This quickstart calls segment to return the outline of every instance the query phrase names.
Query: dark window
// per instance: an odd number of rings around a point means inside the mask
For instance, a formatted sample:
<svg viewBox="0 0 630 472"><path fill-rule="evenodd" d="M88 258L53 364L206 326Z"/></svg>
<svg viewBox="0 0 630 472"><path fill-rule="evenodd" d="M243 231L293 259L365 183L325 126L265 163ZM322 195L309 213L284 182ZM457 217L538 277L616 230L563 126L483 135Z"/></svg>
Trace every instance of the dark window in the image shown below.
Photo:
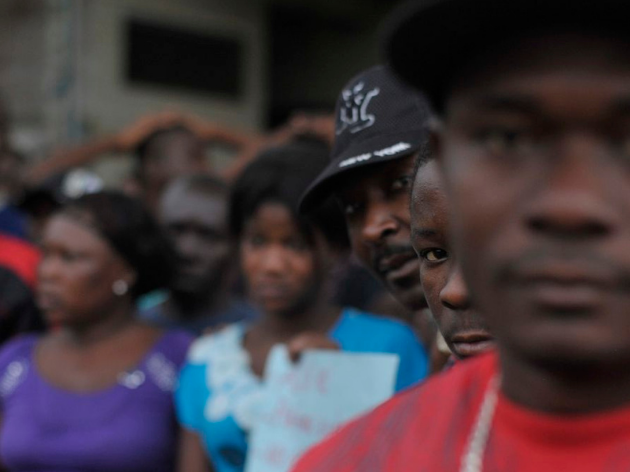
<svg viewBox="0 0 630 472"><path fill-rule="evenodd" d="M242 95L242 44L234 39L204 34L148 22L141 20L131 19L127 23L128 43L126 78L133 83L151 84L204 93L226 96L236 100Z"/></svg>

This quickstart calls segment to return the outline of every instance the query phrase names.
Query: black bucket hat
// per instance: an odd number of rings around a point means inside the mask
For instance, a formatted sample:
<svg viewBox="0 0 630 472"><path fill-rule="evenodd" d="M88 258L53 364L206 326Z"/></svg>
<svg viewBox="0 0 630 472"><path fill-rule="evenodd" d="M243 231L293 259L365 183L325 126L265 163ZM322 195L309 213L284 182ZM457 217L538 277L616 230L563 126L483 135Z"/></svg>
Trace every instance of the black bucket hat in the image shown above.
<svg viewBox="0 0 630 472"><path fill-rule="evenodd" d="M427 126L431 115L426 98L399 82L384 66L376 66L361 73L348 82L340 94L336 108L336 134L330 163L304 193L300 203L300 211L307 212L331 195L338 177L361 167L408 156L423 148L427 142Z"/></svg>
<svg viewBox="0 0 630 472"><path fill-rule="evenodd" d="M618 33L630 36L627 17L630 12L630 2L622 0L508 0L414 0L397 8L385 23L383 45L386 62L398 77L415 88L423 91L438 112L442 110L446 91L462 66L476 53L503 43L515 36L538 31L558 31L564 28L609 34Z"/></svg>

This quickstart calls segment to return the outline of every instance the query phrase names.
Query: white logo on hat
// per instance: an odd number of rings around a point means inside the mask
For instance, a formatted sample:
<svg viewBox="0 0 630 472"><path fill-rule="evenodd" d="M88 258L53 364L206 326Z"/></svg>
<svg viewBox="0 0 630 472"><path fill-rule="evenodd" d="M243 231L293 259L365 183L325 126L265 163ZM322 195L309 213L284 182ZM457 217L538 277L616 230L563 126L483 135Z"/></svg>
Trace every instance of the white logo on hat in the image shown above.
<svg viewBox="0 0 630 472"><path fill-rule="evenodd" d="M409 143L401 142L392 146L379 150L372 152L365 153L358 156L353 157L343 160L338 165L339 168L343 168L365 162L371 159L375 156L378 157L386 157L396 155L408 150L412 147Z"/></svg>
<svg viewBox="0 0 630 472"><path fill-rule="evenodd" d="M380 93L380 88L376 88L364 93L365 84L362 82L351 88L342 91L342 97L343 103L340 110L339 120L340 125L336 131L337 136L341 134L347 129L353 134L374 125L376 117L372 114L368 114L367 109L372 99Z"/></svg>
<svg viewBox="0 0 630 472"><path fill-rule="evenodd" d="M354 157L347 159L346 159L340 163L339 163L338 167L341 168L353 165L359 163L364 162L372 158L372 153L367 153L359 156Z"/></svg>

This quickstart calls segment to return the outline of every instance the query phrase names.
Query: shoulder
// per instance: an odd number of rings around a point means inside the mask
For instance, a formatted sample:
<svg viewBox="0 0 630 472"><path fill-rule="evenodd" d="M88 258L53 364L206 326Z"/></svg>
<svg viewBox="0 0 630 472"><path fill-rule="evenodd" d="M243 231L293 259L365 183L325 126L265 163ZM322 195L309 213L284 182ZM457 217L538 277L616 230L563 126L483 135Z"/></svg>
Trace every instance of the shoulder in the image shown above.
<svg viewBox="0 0 630 472"><path fill-rule="evenodd" d="M193 336L187 332L179 330L170 330L166 331L163 331L155 350L163 354L167 358L179 366L185 361L188 351L194 340Z"/></svg>
<svg viewBox="0 0 630 472"><path fill-rule="evenodd" d="M424 452L430 453L432 449L439 448L447 439L455 420L464 424L472 419L476 411L475 405L480 402L487 383L494 372L496 361L495 355L485 355L458 365L446 373L437 375L424 383L400 393L370 413L352 422L309 451L299 462L293 472L348 471L388 470L377 465L387 463L393 457L402 460L411 456L424 456Z"/></svg>
<svg viewBox="0 0 630 472"><path fill-rule="evenodd" d="M232 356L242 351L242 340L245 329L244 323L234 323L218 331L200 337L193 342L188 353L187 361L191 364L204 364L214 359Z"/></svg>
<svg viewBox="0 0 630 472"><path fill-rule="evenodd" d="M39 339L36 335L22 335L5 344L0 351L0 402L4 401L8 396L12 394L15 390L25 379L29 370L32 354L32 352Z"/></svg>
<svg viewBox="0 0 630 472"><path fill-rule="evenodd" d="M24 334L16 337L2 346L0 349L0 370L3 370L9 363L18 358L29 356L31 352L39 340L39 336L31 334Z"/></svg>
<svg viewBox="0 0 630 472"><path fill-rule="evenodd" d="M410 342L417 344L420 342L411 327L402 321L388 317L369 313L350 308L345 308L343 312L343 317L339 327L340 331L347 331L360 332L364 335L373 335L378 337L381 342L394 342L397 346L402 342Z"/></svg>
<svg viewBox="0 0 630 472"><path fill-rule="evenodd" d="M234 298L230 300L228 310L243 315L248 318L253 317L258 315L258 311L255 307L245 300L238 298Z"/></svg>
<svg viewBox="0 0 630 472"><path fill-rule="evenodd" d="M410 327L402 321L386 316L373 314L349 307L345 307L343 311L344 322L356 325L362 325L369 328L378 329L387 329L402 332L411 331Z"/></svg>
<svg viewBox="0 0 630 472"><path fill-rule="evenodd" d="M160 304L147 307L140 307L137 312L137 319L147 323L158 324L163 323L165 317L162 309L162 305Z"/></svg>

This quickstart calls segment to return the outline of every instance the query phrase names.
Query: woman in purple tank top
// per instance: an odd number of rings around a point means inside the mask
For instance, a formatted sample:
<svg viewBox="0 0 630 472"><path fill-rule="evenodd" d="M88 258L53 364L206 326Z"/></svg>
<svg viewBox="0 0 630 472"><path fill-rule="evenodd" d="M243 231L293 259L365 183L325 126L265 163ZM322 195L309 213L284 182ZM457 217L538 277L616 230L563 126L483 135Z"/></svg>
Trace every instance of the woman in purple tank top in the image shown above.
<svg viewBox="0 0 630 472"><path fill-rule="evenodd" d="M184 359L190 340L187 334L165 332L134 322L135 301L137 297L165 285L172 266L171 249L155 223L139 203L118 193L102 192L77 199L53 216L46 226L43 239L43 256L39 271L37 300L51 328L50 334L17 338L4 346L0 356L0 469L29 472L121 472L165 472L173 470L177 437L172 398L179 368Z"/></svg>

